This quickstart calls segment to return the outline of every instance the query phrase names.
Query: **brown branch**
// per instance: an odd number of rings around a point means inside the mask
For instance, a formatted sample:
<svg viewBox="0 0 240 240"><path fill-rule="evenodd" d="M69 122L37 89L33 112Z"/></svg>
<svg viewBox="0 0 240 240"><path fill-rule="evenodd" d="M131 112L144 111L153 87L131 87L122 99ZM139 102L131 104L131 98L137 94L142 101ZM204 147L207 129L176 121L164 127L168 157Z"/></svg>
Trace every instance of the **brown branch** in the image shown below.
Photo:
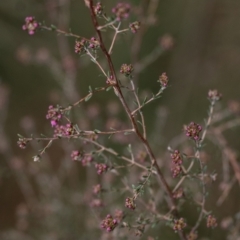
<svg viewBox="0 0 240 240"><path fill-rule="evenodd" d="M111 75L111 80L116 83L114 83L113 87L117 96L122 104L124 109L128 116L131 122L132 126L135 131L136 134L145 147L148 154L154 167L156 168L161 184L168 196L168 198L167 202L170 209L174 211L175 215L178 215L176 207L172 193L170 188L164 177L162 172L158 164L150 146L148 142L143 136L141 132L140 132L138 128L137 123L128 106L122 93L120 85L117 79L116 74L112 60L104 44L97 20L94 11L93 0L89 0L89 6L91 14L91 16L94 27L99 39L101 49L105 56L107 60L109 67Z"/></svg>

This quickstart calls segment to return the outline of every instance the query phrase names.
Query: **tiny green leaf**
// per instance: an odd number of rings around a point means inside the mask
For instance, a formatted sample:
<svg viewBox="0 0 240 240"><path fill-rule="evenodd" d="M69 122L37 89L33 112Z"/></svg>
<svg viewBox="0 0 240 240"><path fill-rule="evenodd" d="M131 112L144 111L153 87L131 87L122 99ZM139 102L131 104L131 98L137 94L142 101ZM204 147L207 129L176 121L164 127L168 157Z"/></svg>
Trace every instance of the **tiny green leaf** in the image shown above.
<svg viewBox="0 0 240 240"><path fill-rule="evenodd" d="M86 101L87 103L88 99L89 101L92 96L92 94L89 94L85 99L85 103Z"/></svg>
<svg viewBox="0 0 240 240"><path fill-rule="evenodd" d="M55 25L51 24L51 26L50 26L52 31L55 31L57 29Z"/></svg>
<svg viewBox="0 0 240 240"><path fill-rule="evenodd" d="M107 88L106 91L108 91L112 89L112 86L111 86Z"/></svg>
<svg viewBox="0 0 240 240"><path fill-rule="evenodd" d="M89 88L89 93L92 93L92 89L90 85Z"/></svg>

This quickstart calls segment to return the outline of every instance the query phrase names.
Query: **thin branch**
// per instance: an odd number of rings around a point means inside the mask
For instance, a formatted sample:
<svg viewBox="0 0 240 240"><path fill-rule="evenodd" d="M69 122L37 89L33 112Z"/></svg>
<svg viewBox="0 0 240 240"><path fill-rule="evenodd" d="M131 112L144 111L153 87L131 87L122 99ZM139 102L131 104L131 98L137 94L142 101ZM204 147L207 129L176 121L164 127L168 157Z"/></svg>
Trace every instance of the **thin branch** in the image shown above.
<svg viewBox="0 0 240 240"><path fill-rule="evenodd" d="M131 122L136 134L145 147L146 150L149 156L154 167L156 168L161 184L168 196L167 201L169 208L173 210L177 217L178 213L172 193L170 188L164 177L150 146L148 142L143 136L139 130L137 124L137 123L128 106L123 95L120 85L116 76L115 70L113 65L112 60L103 42L103 41L101 33L98 29L99 26L94 12L93 0L89 0L89 6L91 14L92 21L96 32L98 36L100 44L100 46L107 60L112 78L112 80L116 82L113 86L115 92L123 106ZM185 239L187 238L182 238Z"/></svg>

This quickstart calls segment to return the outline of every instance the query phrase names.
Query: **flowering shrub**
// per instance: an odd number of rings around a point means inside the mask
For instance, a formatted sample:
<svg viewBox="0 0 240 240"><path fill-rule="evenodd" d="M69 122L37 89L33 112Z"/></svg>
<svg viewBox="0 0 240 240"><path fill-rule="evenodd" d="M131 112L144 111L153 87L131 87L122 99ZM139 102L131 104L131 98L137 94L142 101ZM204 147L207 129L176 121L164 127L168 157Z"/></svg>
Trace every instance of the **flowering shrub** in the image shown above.
<svg viewBox="0 0 240 240"><path fill-rule="evenodd" d="M77 101L65 106L49 106L46 116L52 131L50 136L32 137L25 137L19 134L18 146L23 149L34 142L47 142L32 159L37 162L43 158L47 151L55 141L63 141L63 148L70 146L75 146L69 150L69 161L80 162L82 167L88 167L90 178L97 180L92 185L91 192L86 191L83 197L83 204L87 206L95 213L86 217L89 222L89 235L93 234L92 239L116 239L129 239L133 236L151 239L157 239L159 232L159 228L167 228L176 239L197 239L205 236L205 231L201 231L200 224L204 225L204 228L217 228L219 224L211 208L207 203L208 183L216 181L216 174L207 170L207 161L203 160L204 145L213 124L219 123L215 115L215 108L222 95L216 90L210 90L207 97L210 102L209 111L205 124L198 124L193 121L184 126L185 136L183 142L188 144L191 148L191 153L184 153L184 144L180 142L174 146L168 146L168 159L159 159L155 154L147 130L143 110L147 105L163 96L163 92L167 89L171 80L166 72L160 73L155 93L142 99L137 88L136 76L163 52L169 50L173 45L173 40L168 36L162 39L153 55L148 56L145 60L139 63L123 63L120 67L115 65L113 61L114 49L117 37L124 33L137 34L141 29L142 25L138 19L133 22L128 22L128 28L120 28L129 19L133 6L126 2L122 2L113 7L111 13L107 13L101 2L95 3L91 0L86 0L86 7L89 12L96 36L89 38L65 31L55 26L48 26L31 16L26 18L22 28L32 35L41 30L52 31L66 36L75 38L75 46L71 46L76 55L90 59L97 68L104 79L101 87L89 87L88 93ZM108 94L109 91L114 93L114 97L121 103L122 110L127 118L126 123L118 123L119 119L112 120L107 129L83 129L79 122L81 117L73 118L76 111L98 93ZM194 222L190 220L182 207L183 204L193 204L197 210ZM111 43L107 45L104 39L105 32L114 31ZM218 126L211 134L222 140L219 144L225 144ZM123 146L124 150L115 150L107 146L112 142ZM77 207L81 199L77 196L72 196ZM97 119L94 110L89 114L89 118ZM61 206L56 197L56 208ZM103 136L108 136L110 140L105 140ZM114 105L111 112L117 109ZM116 127L112 127L115 123Z"/></svg>

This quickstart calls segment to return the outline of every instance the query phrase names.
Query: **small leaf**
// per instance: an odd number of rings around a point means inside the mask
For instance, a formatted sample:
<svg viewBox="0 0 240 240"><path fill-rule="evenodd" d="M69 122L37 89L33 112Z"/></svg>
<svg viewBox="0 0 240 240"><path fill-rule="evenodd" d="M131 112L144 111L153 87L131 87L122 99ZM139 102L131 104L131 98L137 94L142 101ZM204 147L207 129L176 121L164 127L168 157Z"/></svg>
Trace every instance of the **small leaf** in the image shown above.
<svg viewBox="0 0 240 240"><path fill-rule="evenodd" d="M16 135L20 138L24 138L22 135L18 134Z"/></svg>
<svg viewBox="0 0 240 240"><path fill-rule="evenodd" d="M50 26L52 31L55 31L57 29L55 25L51 24L53 25Z"/></svg>
<svg viewBox="0 0 240 240"><path fill-rule="evenodd" d="M81 131L76 123L73 127L74 127L74 130L75 128L77 132L81 132Z"/></svg>
<svg viewBox="0 0 240 240"><path fill-rule="evenodd" d="M137 107L138 105L137 101L133 101L133 102Z"/></svg>
<svg viewBox="0 0 240 240"><path fill-rule="evenodd" d="M96 129L94 129L94 132L97 134L101 132L100 130Z"/></svg>
<svg viewBox="0 0 240 240"><path fill-rule="evenodd" d="M112 89L112 86L111 86L107 88L106 91L108 91Z"/></svg>
<svg viewBox="0 0 240 240"><path fill-rule="evenodd" d="M124 135L128 135L132 134L132 132L124 132Z"/></svg>
<svg viewBox="0 0 240 240"><path fill-rule="evenodd" d="M132 153L132 148L130 143L127 148L130 153Z"/></svg>
<svg viewBox="0 0 240 240"><path fill-rule="evenodd" d="M99 90L103 89L103 87L96 87L95 90Z"/></svg>
<svg viewBox="0 0 240 240"><path fill-rule="evenodd" d="M145 104L147 100L147 96L146 96L143 101L143 106Z"/></svg>
<svg viewBox="0 0 240 240"><path fill-rule="evenodd" d="M96 59L92 58L91 57L91 61L95 63L96 63Z"/></svg>
<svg viewBox="0 0 240 240"><path fill-rule="evenodd" d="M90 85L89 88L89 93L92 93L92 89Z"/></svg>
<svg viewBox="0 0 240 240"><path fill-rule="evenodd" d="M89 101L92 96L92 94L89 94L85 99L85 103L86 101L87 103L88 99Z"/></svg>

